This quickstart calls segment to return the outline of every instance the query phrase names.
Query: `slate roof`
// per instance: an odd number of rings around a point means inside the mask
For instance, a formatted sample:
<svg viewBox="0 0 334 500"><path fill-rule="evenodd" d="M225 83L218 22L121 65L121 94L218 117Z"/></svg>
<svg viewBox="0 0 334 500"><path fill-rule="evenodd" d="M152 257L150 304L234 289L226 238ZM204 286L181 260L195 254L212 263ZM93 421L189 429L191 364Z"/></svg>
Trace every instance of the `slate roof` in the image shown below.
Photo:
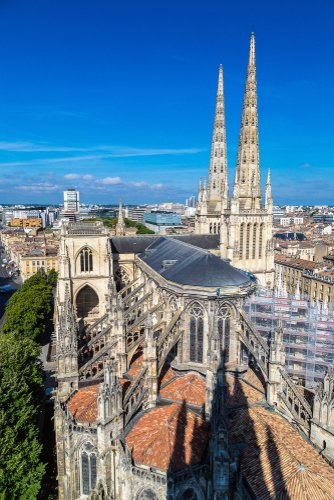
<svg viewBox="0 0 334 500"><path fill-rule="evenodd" d="M252 288L252 283L247 274L233 267L227 262L214 255L207 251L180 241L164 237L159 237L153 241L139 257L145 263L167 280L184 285L219 288L225 286L240 292L239 287L243 288L246 292Z"/></svg>
<svg viewBox="0 0 334 500"><path fill-rule="evenodd" d="M135 235L137 236L111 237L110 239L112 251L118 253L134 253L136 254L144 252L145 250L152 242L161 237L158 235ZM165 237L166 238L185 242L203 249L212 250L219 250L219 234L200 235L190 234L188 235L176 235Z"/></svg>

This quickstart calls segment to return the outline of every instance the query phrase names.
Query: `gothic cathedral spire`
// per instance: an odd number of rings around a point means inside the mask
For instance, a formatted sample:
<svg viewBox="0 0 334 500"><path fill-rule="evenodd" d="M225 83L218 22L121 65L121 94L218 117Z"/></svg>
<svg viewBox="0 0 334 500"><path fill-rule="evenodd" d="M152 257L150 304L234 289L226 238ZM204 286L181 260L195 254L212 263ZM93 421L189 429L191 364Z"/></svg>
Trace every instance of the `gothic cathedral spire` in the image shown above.
<svg viewBox="0 0 334 500"><path fill-rule="evenodd" d="M243 106L237 160L234 189L234 198L237 190L241 209L261 209L262 205L261 200L259 157L258 124L257 95L256 69L255 54L255 38L254 33L251 34L250 47Z"/></svg>
<svg viewBox="0 0 334 500"><path fill-rule="evenodd" d="M224 101L223 78L223 69L221 64L219 69L216 105L212 141L209 172L208 193L208 201L221 203L221 208L228 208L228 174L227 159L226 136Z"/></svg>

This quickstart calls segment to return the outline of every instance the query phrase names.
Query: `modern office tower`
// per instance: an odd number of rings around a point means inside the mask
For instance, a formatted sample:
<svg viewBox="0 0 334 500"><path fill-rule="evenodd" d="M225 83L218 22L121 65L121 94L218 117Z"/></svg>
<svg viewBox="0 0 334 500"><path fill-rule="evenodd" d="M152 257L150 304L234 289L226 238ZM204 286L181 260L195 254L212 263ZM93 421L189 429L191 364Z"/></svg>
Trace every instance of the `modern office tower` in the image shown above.
<svg viewBox="0 0 334 500"><path fill-rule="evenodd" d="M62 213L62 217L65 218L69 219L70 221L74 221L78 219L80 211L79 198L79 191L78 191L74 189L69 189L65 191L64 192L64 209Z"/></svg>

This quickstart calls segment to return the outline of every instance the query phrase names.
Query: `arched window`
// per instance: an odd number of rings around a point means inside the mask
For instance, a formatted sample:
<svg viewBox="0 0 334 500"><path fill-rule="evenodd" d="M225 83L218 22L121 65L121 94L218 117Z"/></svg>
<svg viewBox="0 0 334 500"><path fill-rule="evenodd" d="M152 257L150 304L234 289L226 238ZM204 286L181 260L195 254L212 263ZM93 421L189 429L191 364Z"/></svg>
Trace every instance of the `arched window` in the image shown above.
<svg viewBox="0 0 334 500"><path fill-rule="evenodd" d="M262 256L263 237L264 224L262 223L261 222L259 233L259 258L263 257Z"/></svg>
<svg viewBox="0 0 334 500"><path fill-rule="evenodd" d="M82 487L82 494L87 495L95 488L96 484L97 472L96 453L92 450L94 450L92 443L87 443L84 447L84 451L82 451L81 456L81 465Z"/></svg>
<svg viewBox="0 0 334 500"><path fill-rule="evenodd" d="M137 500L157 500L157 497L154 491L150 488L145 488L144 490L140 492L137 496Z"/></svg>
<svg viewBox="0 0 334 500"><path fill-rule="evenodd" d="M83 272L89 272L93 270L93 257L91 249L90 250L87 246L81 250L79 257L80 259L80 271Z"/></svg>
<svg viewBox="0 0 334 500"><path fill-rule="evenodd" d="M244 237L244 224L243 222L240 226L240 230L239 245L239 255L241 259L243 257L243 253Z"/></svg>
<svg viewBox="0 0 334 500"><path fill-rule="evenodd" d="M95 291L88 285L85 285L79 292L76 298L77 314L78 318L85 318L99 312L98 309L99 299Z"/></svg>
<svg viewBox="0 0 334 500"><path fill-rule="evenodd" d="M230 309L226 306L221 306L219 309L217 319L217 325L218 333L220 341L220 348L223 355L223 358L226 363L229 359L230 334Z"/></svg>
<svg viewBox="0 0 334 500"><path fill-rule="evenodd" d="M249 259L250 253L250 233L251 225L249 222L247 225L246 242L246 259Z"/></svg>
<svg viewBox="0 0 334 500"><path fill-rule="evenodd" d="M204 326L203 311L199 304L197 303L192 306L190 313L190 320L189 324L190 334L190 361L201 363L203 362L203 346Z"/></svg>
<svg viewBox="0 0 334 500"><path fill-rule="evenodd" d="M130 283L130 278L126 270L122 267L118 268L115 274L115 278L117 291L119 291Z"/></svg>
<svg viewBox="0 0 334 500"><path fill-rule="evenodd" d="M180 494L178 495L177 500L198 500L198 496L194 489L191 487L189 488L188 488Z"/></svg>
<svg viewBox="0 0 334 500"><path fill-rule="evenodd" d="M255 259L256 257L256 247L257 231L257 224L254 224L253 229L253 247L252 258Z"/></svg>
<svg viewBox="0 0 334 500"><path fill-rule="evenodd" d="M213 233L216 234L217 234L217 227L215 222L214 224L214 228Z"/></svg>

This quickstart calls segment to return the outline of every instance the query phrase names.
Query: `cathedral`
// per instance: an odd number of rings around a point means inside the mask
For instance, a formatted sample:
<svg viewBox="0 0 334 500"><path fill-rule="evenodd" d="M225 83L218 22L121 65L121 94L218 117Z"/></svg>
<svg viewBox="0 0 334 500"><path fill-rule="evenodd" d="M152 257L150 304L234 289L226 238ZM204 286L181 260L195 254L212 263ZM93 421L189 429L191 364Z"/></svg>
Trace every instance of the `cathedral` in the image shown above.
<svg viewBox="0 0 334 500"><path fill-rule="evenodd" d="M254 292L259 283L272 285L271 208L270 178L267 183L266 202L262 207L259 179L254 40L252 35L235 184L232 200L228 196L222 72L220 68L213 144L208 187L201 185L197 216L197 234L167 237L152 235L125 236L121 209L115 235L111 237L101 223L69 222L62 226L55 314L57 388L54 395L59 500L116 500L306 499L333 499L334 471L328 462L334 461L334 372L330 370L316 393L310 394L295 385L286 372L282 329L279 323L266 339L259 334L243 309L243 301Z"/></svg>
<svg viewBox="0 0 334 500"><path fill-rule="evenodd" d="M272 289L274 281L274 256L272 242L272 199L270 175L269 170L265 193L265 204L262 200L260 177L257 98L256 66L255 59L255 38L253 33L251 39L240 131L234 184L232 197L229 196L227 154L223 80L223 70L221 65L219 69L218 85L212 142L208 183L200 181L195 226L196 234L220 234L220 254L222 258L228 258L233 265L249 271L255 275L262 286Z"/></svg>

